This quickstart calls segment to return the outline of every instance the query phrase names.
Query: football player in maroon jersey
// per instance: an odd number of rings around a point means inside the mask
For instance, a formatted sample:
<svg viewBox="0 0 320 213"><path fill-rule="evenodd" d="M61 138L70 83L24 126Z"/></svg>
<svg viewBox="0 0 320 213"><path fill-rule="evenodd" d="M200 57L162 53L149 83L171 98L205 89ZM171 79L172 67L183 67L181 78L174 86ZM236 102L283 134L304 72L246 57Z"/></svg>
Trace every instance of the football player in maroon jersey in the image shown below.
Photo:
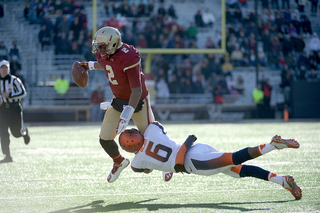
<svg viewBox="0 0 320 213"><path fill-rule="evenodd" d="M94 49L93 53L97 61L81 62L79 63L88 70L104 70L109 81L109 84L114 96L111 105L107 110L104 117L100 132L100 144L106 152L114 161L114 165L107 179L110 183L115 181L119 176L121 171L130 164L129 160L120 154L117 143L113 140L116 136L125 130L131 118L139 130L144 133L150 123L155 120L151 108L149 96L144 75L141 68L141 61L140 54L136 48L121 41L121 34L116 28L110 27L103 27L97 31L92 43Z"/></svg>

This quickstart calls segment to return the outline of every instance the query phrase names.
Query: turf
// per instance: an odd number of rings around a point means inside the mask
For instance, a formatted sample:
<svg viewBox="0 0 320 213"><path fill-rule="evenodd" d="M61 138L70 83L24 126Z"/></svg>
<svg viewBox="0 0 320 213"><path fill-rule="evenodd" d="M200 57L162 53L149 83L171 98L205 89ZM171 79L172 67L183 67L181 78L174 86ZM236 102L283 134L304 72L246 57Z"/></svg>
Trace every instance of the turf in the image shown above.
<svg viewBox="0 0 320 213"><path fill-rule="evenodd" d="M268 142L276 133L285 138L295 138L302 146L298 149L287 149L279 151L275 151L246 163L258 166L281 175L291 174L303 191L303 196L301 200L295 200L291 193L276 184L252 178L244 178L238 179L220 174L213 176L200 176L184 174L175 174L171 181L166 183L161 178L161 172L155 171L150 174L135 173L129 168L125 169L117 181L111 184L107 183L107 175L112 166L112 162L101 148L98 139L100 128L99 124L93 124L89 125L65 124L61 126L39 126L29 125L31 141L28 146L24 145L22 138L16 139L11 136L11 149L14 162L0 165L0 213L15 213L19 212L32 213L54 212L59 213L75 212L80 213L113 212L244 212L320 212L320 153L320 122L269 122L257 123L199 123L181 124L163 123L170 137L181 144L189 134L195 134L198 138L197 142L207 143L212 145L221 151L236 151L248 146L254 146ZM131 159L133 155L122 151L124 155Z"/></svg>

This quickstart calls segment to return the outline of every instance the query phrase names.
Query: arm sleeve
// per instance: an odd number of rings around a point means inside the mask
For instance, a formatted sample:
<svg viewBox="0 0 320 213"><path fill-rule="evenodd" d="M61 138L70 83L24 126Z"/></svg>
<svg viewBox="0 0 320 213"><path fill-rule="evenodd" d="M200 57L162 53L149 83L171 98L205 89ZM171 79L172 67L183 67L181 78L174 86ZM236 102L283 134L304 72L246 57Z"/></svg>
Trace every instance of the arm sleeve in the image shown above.
<svg viewBox="0 0 320 213"><path fill-rule="evenodd" d="M10 94L10 98L24 98L27 94L25 88L20 79L16 78L14 78L13 81L12 85L13 87L12 93Z"/></svg>

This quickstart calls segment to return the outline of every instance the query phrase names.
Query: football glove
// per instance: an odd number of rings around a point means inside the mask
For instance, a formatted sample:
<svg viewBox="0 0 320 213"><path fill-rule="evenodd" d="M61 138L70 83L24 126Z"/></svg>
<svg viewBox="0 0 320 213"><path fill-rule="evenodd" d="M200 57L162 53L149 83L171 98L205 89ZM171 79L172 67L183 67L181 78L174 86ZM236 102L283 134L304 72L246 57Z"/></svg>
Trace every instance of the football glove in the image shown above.
<svg viewBox="0 0 320 213"><path fill-rule="evenodd" d="M123 107L123 110L120 116L120 121L118 125L117 132L117 134L119 134L123 132L126 128L135 110L132 106L128 105L127 105Z"/></svg>

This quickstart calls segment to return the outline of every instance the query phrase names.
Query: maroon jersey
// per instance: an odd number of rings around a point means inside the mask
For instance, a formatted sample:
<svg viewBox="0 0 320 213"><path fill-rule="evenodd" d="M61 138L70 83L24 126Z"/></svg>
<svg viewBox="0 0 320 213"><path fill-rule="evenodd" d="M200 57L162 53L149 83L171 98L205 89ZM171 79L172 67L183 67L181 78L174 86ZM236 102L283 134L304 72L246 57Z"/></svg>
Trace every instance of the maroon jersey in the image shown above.
<svg viewBox="0 0 320 213"><path fill-rule="evenodd" d="M109 84L114 96L122 99L129 100L131 93L131 88L142 87L142 92L141 99L145 98L148 94L148 90L146 85L145 76L142 72L141 65L141 61L140 54L132 45L128 45L123 43L116 53L112 55L107 59L102 59L98 53L96 56L96 58L100 65L104 67L104 70L109 80Z"/></svg>

